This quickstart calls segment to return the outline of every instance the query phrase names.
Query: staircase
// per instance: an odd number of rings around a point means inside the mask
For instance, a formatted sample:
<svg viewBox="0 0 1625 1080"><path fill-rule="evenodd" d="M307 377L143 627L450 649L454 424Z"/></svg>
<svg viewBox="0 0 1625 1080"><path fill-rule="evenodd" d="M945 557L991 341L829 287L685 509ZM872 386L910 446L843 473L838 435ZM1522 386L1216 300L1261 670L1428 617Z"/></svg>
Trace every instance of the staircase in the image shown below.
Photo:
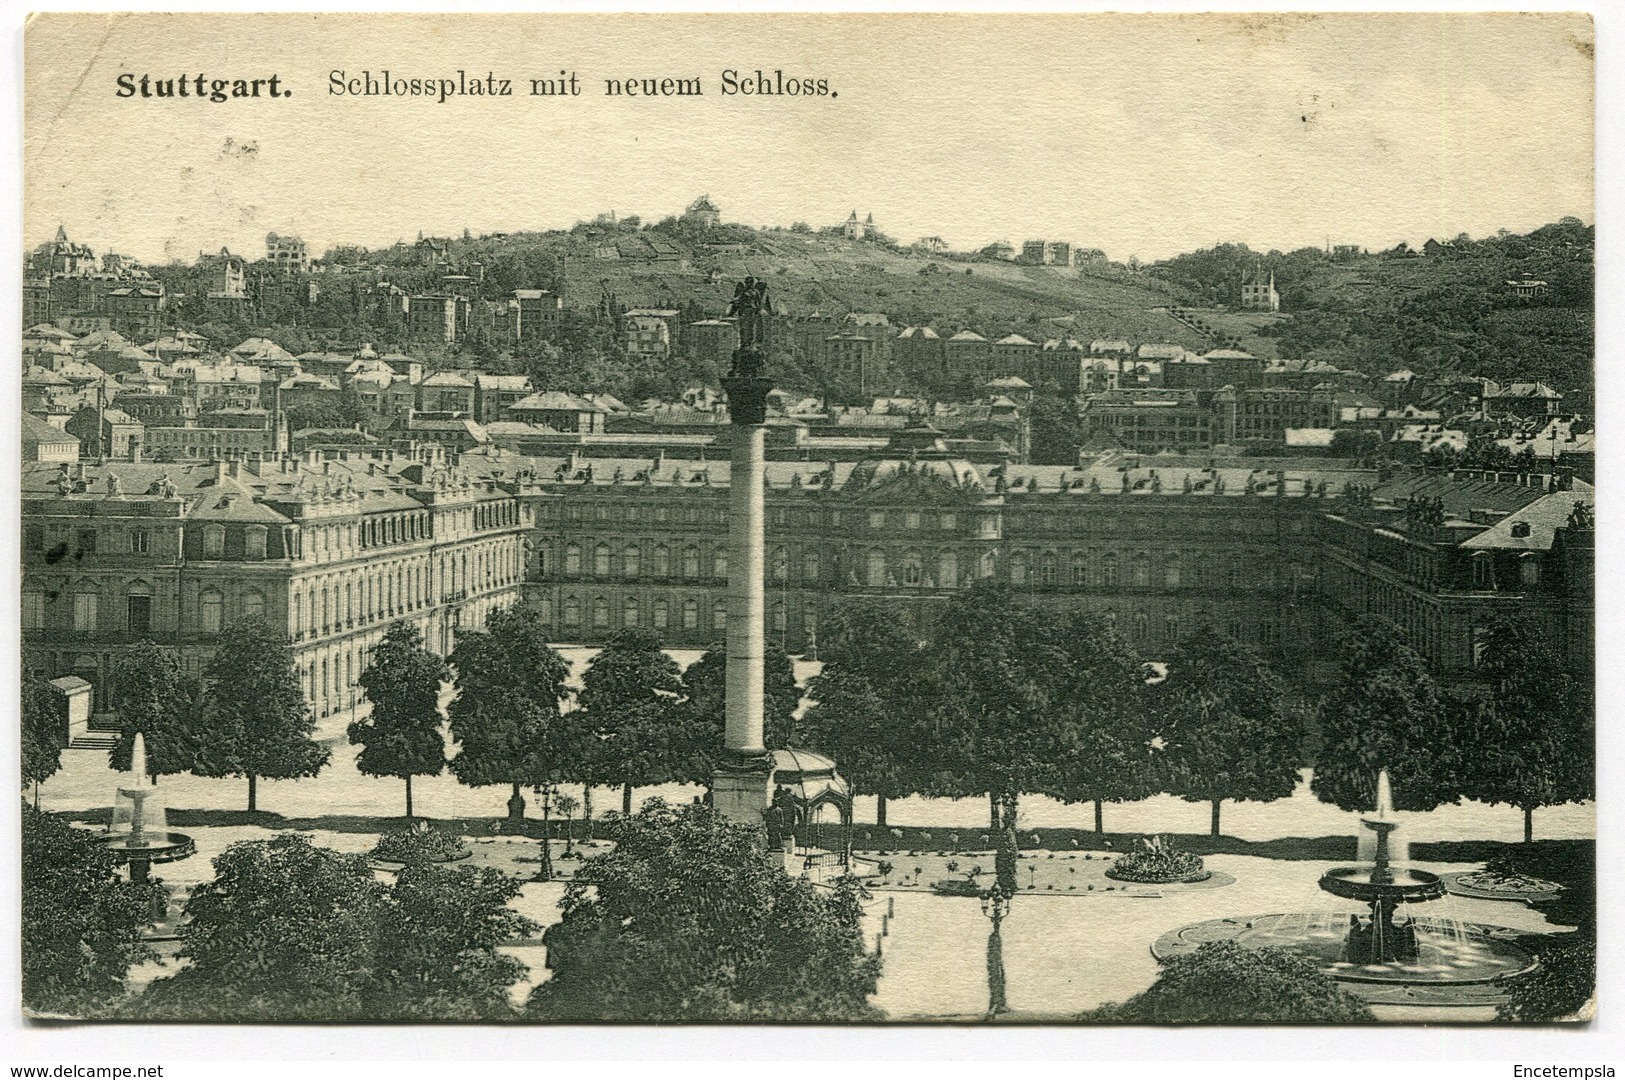
<svg viewBox="0 0 1625 1080"><path fill-rule="evenodd" d="M77 735L69 742L68 749L73 750L93 750L106 752L112 750L118 742L118 733L92 730Z"/></svg>

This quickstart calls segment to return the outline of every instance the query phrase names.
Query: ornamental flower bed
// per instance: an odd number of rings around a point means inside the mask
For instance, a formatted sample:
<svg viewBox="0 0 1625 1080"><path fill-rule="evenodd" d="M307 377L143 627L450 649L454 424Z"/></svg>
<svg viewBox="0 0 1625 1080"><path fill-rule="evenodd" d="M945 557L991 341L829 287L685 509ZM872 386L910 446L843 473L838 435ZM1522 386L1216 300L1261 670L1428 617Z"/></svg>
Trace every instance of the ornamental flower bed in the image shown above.
<svg viewBox="0 0 1625 1080"><path fill-rule="evenodd" d="M412 865L454 861L468 857L469 851L463 838L459 835L430 827L423 821L414 826L400 831L381 835L371 857L381 861Z"/></svg>
<svg viewBox="0 0 1625 1080"><path fill-rule="evenodd" d="M1107 876L1114 879L1144 884L1165 884L1201 881L1211 876L1211 872L1205 870L1202 858L1191 853L1176 850L1160 836L1141 840L1136 848L1118 858L1106 872Z"/></svg>

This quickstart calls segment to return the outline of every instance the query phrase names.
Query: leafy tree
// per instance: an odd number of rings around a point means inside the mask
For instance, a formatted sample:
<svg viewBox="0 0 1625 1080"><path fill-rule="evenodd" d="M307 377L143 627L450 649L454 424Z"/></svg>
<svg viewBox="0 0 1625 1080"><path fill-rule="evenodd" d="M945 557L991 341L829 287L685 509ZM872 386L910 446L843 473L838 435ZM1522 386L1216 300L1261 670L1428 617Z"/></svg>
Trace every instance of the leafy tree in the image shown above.
<svg viewBox="0 0 1625 1080"><path fill-rule="evenodd" d="M1357 620L1337 642L1342 661L1338 678L1319 703L1321 748L1316 758L1312 788L1317 797L1346 810L1368 810L1375 805L1377 773L1388 769L1396 809L1425 810L1460 799L1462 742L1453 731L1461 724L1465 703L1442 695L1421 658L1402 644L1397 630L1383 618L1367 615Z"/></svg>
<svg viewBox="0 0 1625 1080"><path fill-rule="evenodd" d="M30 1012L87 1016L105 1010L122 991L129 967L158 957L142 937L142 931L154 923L167 902L167 890L159 884L135 885L123 879L100 836L71 826L57 816L26 806L22 807L22 1002Z"/></svg>
<svg viewBox="0 0 1625 1080"><path fill-rule="evenodd" d="M376 908L373 930L373 975L366 988L362 1011L368 1019L487 1019L512 1017L507 990L529 974L526 964L496 950L508 941L534 934L540 926L507 906L520 893L522 883L493 868L448 867L428 864L404 868Z"/></svg>
<svg viewBox="0 0 1625 1080"><path fill-rule="evenodd" d="M1213 1024L1265 1023L1346 1023L1375 1021L1370 1009L1309 962L1284 950L1247 948L1230 940L1203 943L1194 953L1167 959L1152 987L1121 1004L1109 1004L1079 1018L1086 1021L1122 1024L1200 1023Z"/></svg>
<svg viewBox="0 0 1625 1080"><path fill-rule="evenodd" d="M720 646L707 651L682 674L687 697L677 710L672 749L673 780L709 785L720 753L725 729L726 649ZM795 714L802 692L795 682L792 663L788 655L771 649L764 659L764 743L767 749L784 749L797 739Z"/></svg>
<svg viewBox="0 0 1625 1080"><path fill-rule="evenodd" d="M357 769L367 775L401 777L405 782L405 811L408 818L413 817L412 782L413 775L437 775L445 767L444 744L440 728L439 697L441 685L451 677L445 661L423 647L421 633L411 624L400 622L392 625L373 651L371 661L358 679L373 707L368 717L352 722L348 728L349 742L363 746L356 760Z"/></svg>
<svg viewBox="0 0 1625 1080"><path fill-rule="evenodd" d="M885 827L887 801L921 791L925 778L920 730L924 725L932 671L925 645L883 606L860 603L843 609L830 621L821 649L823 668L806 689L813 703L803 720L812 747L833 757L857 791L877 797L876 824Z"/></svg>
<svg viewBox="0 0 1625 1080"><path fill-rule="evenodd" d="M593 885L571 882L561 903L562 919L544 934L552 977L534 990L527 1009L533 1017L560 1020L847 1022L878 1017L868 1000L877 984L881 960L865 953L856 885L846 879L827 892L785 874L781 860L761 851L754 829L719 819L703 804L675 809L653 799L621 828L614 851L586 860L580 877Z"/></svg>
<svg viewBox="0 0 1625 1080"><path fill-rule="evenodd" d="M312 845L310 836L287 833L270 840L236 842L214 860L215 879L195 887L186 905L178 957L189 962L175 975L152 983L142 1005L194 1019L351 1019L373 966L371 926L384 892L363 855L339 853Z"/></svg>
<svg viewBox="0 0 1625 1080"><path fill-rule="evenodd" d="M330 751L312 738L316 724L303 692L286 636L263 619L253 618L229 624L220 635L216 651L203 672L208 689L204 693L196 772L206 776L245 776L248 780L248 810L257 810L257 780L261 777L286 779L316 775L330 760Z"/></svg>
<svg viewBox="0 0 1625 1080"><path fill-rule="evenodd" d="M56 773L61 767L62 725L54 690L47 680L34 673L25 673L21 681L21 702L20 715L22 782L34 785L37 810L38 785Z"/></svg>
<svg viewBox="0 0 1625 1080"><path fill-rule="evenodd" d="M1513 982L1508 999L1497 1010L1496 1019L1505 1021L1548 1022L1577 1018L1587 1013L1596 990L1596 940L1589 933L1578 932L1560 936L1539 950L1540 965L1535 971Z"/></svg>
<svg viewBox="0 0 1625 1080"><path fill-rule="evenodd" d="M1169 657L1167 677L1153 689L1154 706L1161 718L1166 749L1166 790L1185 799L1211 803L1211 835L1219 836L1221 805L1224 799L1267 801L1291 796L1302 760L1303 733L1294 712L1285 708L1285 686L1258 653L1204 625L1200 627Z"/></svg>
<svg viewBox="0 0 1625 1080"><path fill-rule="evenodd" d="M616 633L585 668L579 701L597 744L592 748L591 779L599 783L619 783L622 787L622 813L631 815L633 788L667 782L674 776L671 754L675 708L683 693L681 669L662 649L659 639L648 630L628 629Z"/></svg>
<svg viewBox="0 0 1625 1080"><path fill-rule="evenodd" d="M1058 730L1052 793L1070 802L1093 801L1095 832L1104 833L1103 803L1137 800L1157 793L1157 762L1152 749L1156 728L1145 666L1114 631L1101 625L1092 612L1075 615L1065 640L1073 671L1058 702L1067 720Z"/></svg>
<svg viewBox="0 0 1625 1080"><path fill-rule="evenodd" d="M150 777L191 771L197 761L199 728L196 708L202 696L202 684L186 672L178 652L144 640L134 645L122 656L111 672L109 688L118 705L120 738L109 754L110 768L122 772L130 770L134 737L139 731L144 737L147 770Z"/></svg>
<svg viewBox="0 0 1625 1080"><path fill-rule="evenodd" d="M180 1019L331 1020L475 1019L511 1016L506 990L526 975L525 965L496 951L504 941L535 932L536 924L507 907L521 884L490 868L408 865L389 886L377 881L365 858L314 846L308 836L284 833L271 840L235 843L215 860L215 879L198 887L187 904L180 957L190 962L175 975L155 982L134 1009L143 1016Z"/></svg>
<svg viewBox="0 0 1625 1080"><path fill-rule="evenodd" d="M1475 748L1467 767L1466 795L1486 802L1511 804L1523 811L1525 843L1533 840L1533 813L1535 808L1595 798L1595 744L1594 705L1591 682L1567 671L1564 657L1539 627L1528 623L1503 621L1491 627L1483 643L1479 673L1490 685L1488 706L1474 710L1478 733L1463 739Z"/></svg>
<svg viewBox="0 0 1625 1080"><path fill-rule="evenodd" d="M469 786L510 784L509 817L522 818L525 808L520 786L550 786L571 772L584 772L587 736L581 719L560 712L567 695L568 663L547 644L547 629L531 609L517 607L492 613L484 630L463 631L451 657L458 693L447 709L451 733L460 748L450 765L459 782Z"/></svg>
<svg viewBox="0 0 1625 1080"><path fill-rule="evenodd" d="M1067 742L1065 704L1074 661L1067 649L1068 623L1047 608L1018 606L1008 588L986 580L955 597L941 618L933 649L938 685L924 747L932 778L927 793L956 796L988 795L990 803L990 827L1001 832L1015 829L1020 794L1050 790L1057 781L1057 750Z"/></svg>

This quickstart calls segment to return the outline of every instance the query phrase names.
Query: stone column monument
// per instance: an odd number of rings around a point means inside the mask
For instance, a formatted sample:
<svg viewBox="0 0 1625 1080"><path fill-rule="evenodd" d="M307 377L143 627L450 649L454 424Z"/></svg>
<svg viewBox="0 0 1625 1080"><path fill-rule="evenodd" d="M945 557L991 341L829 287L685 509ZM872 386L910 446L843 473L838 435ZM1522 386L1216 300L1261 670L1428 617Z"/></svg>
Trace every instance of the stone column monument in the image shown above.
<svg viewBox="0 0 1625 1080"><path fill-rule="evenodd" d="M763 813L771 805L772 756L764 747L765 565L765 468L764 425L770 380L763 376L767 316L771 313L766 284L748 276L737 288L729 313L738 319L740 341L729 375L721 380L727 394L732 430L728 564L728 613L726 627L726 691L724 748L712 785L713 807L723 819L765 828Z"/></svg>

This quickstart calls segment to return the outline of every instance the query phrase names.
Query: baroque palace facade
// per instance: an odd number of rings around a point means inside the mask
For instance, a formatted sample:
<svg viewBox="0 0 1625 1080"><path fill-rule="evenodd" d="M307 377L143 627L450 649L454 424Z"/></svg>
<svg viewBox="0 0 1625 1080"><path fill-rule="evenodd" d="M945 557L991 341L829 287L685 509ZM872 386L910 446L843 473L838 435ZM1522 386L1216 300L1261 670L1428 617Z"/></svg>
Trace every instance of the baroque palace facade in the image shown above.
<svg viewBox="0 0 1625 1080"><path fill-rule="evenodd" d="M124 649L144 638L179 650L189 671L200 672L223 625L256 615L287 631L306 693L319 717L353 707L369 651L392 622L410 620L437 651L450 651L462 626L482 626L488 611L518 602L532 517L523 479L474 475L450 465L439 451L363 461L309 457L195 464L42 464L25 467L22 611L24 666L50 677L77 675L92 683L96 713L115 711L106 679Z"/></svg>
<svg viewBox="0 0 1625 1080"><path fill-rule="evenodd" d="M1111 455L1083 467L973 464L964 460L770 461L767 465L768 640L815 657L821 629L841 604L868 596L897 606L900 616L923 625L975 579L997 579L1034 603L1092 612L1153 658L1202 625L1251 644L1312 680L1326 669L1336 629L1365 611L1383 615L1446 677L1470 675L1484 630L1503 614L1532 618L1564 644L1574 668L1590 669L1592 640L1592 489L1577 480L1554 487L1543 477L1414 471L1384 477L1334 461ZM673 648L709 648L725 637L728 463L704 460L539 458L486 449L452 457L439 450L345 453L227 463L34 464L24 468L23 663L49 677L78 674L94 686L98 713L114 710L105 682L121 651L144 637L178 649L193 672L204 665L224 624L255 614L287 629L308 697L320 717L352 708L370 649L393 621L411 620L441 653L495 609L522 602L537 610L557 643L597 645L621 628L647 627Z"/></svg>

